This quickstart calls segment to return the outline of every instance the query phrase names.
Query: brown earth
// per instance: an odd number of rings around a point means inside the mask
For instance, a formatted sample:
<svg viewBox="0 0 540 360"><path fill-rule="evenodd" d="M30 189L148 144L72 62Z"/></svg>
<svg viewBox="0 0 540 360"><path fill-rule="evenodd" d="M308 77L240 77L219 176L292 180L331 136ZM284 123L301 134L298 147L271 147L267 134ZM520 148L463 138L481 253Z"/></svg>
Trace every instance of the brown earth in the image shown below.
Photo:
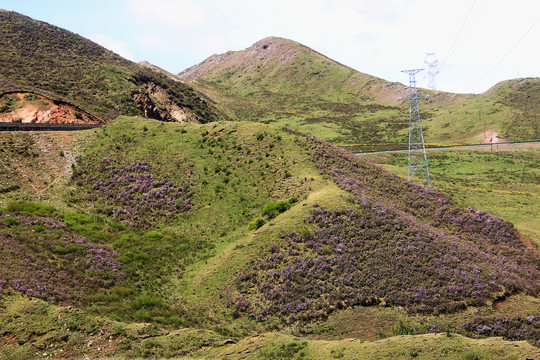
<svg viewBox="0 0 540 360"><path fill-rule="evenodd" d="M489 130L484 133L483 133L478 137L481 139L481 143L484 144L488 144L492 143L495 144L500 143L504 143L508 142L508 140L503 138L500 138L498 132L491 130Z"/></svg>
<svg viewBox="0 0 540 360"><path fill-rule="evenodd" d="M3 94L0 98L0 122L19 123L43 123L66 124L98 124L102 122L89 114L66 103L60 103L49 99L43 96L30 93L18 92L16 93L9 93Z"/></svg>
<svg viewBox="0 0 540 360"><path fill-rule="evenodd" d="M87 138L93 134L92 130L72 132L68 131L46 132L6 132L0 133L0 206L4 205L7 201L15 199L19 196L30 196L36 199L46 197L53 191L60 187L60 185L69 180L72 174L72 165L81 153Z"/></svg>
<svg viewBox="0 0 540 360"><path fill-rule="evenodd" d="M285 62L301 54L301 49L292 46L288 40L275 37L269 37L259 41L243 51L231 51L223 54L211 56L202 62L179 73L178 77L185 81L191 81L196 80L217 70L224 72L233 68L242 67L242 71L247 73L266 66L272 61L278 64ZM276 71L280 67L276 66Z"/></svg>

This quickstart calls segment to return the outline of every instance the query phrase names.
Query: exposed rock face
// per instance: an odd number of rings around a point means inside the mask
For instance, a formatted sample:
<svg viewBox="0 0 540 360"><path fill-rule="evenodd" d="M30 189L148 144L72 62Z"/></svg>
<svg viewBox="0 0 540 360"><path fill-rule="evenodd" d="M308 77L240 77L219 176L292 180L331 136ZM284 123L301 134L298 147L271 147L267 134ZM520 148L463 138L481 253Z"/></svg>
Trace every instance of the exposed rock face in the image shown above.
<svg viewBox="0 0 540 360"><path fill-rule="evenodd" d="M101 122L91 115L69 104L61 103L48 99L43 96L31 93L16 92L18 93L6 93L0 97L0 122L25 123L44 123L67 124L98 124Z"/></svg>
<svg viewBox="0 0 540 360"><path fill-rule="evenodd" d="M140 110L144 112L145 117L170 122L194 122L198 123L197 117L187 108L179 106L176 102L172 101L166 91L161 87L151 82L147 82L139 85L149 92L134 94L134 100Z"/></svg>
<svg viewBox="0 0 540 360"><path fill-rule="evenodd" d="M143 111L145 117L159 120L163 120L163 119L157 107L148 95L149 94L139 93L133 95L136 104L139 110Z"/></svg>

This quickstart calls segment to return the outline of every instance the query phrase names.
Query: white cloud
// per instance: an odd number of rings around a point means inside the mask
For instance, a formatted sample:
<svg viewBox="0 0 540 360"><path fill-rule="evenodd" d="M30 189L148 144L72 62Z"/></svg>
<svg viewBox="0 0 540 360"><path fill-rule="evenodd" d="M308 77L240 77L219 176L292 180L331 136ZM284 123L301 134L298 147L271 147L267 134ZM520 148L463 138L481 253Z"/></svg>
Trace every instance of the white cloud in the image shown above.
<svg viewBox="0 0 540 360"><path fill-rule="evenodd" d="M198 2L189 0L154 0L150 1L144 0L127 0L127 8L139 22L166 29L177 30L191 29L197 27L207 26L209 23L209 18L205 10ZM147 30L152 31L152 29Z"/></svg>

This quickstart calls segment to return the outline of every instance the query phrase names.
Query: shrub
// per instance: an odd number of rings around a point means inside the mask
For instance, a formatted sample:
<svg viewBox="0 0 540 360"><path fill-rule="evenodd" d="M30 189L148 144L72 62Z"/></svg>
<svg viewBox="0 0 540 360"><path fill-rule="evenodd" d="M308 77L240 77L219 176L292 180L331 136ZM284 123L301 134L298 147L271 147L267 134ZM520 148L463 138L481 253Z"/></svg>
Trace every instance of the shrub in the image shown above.
<svg viewBox="0 0 540 360"><path fill-rule="evenodd" d="M139 296L133 301L132 305L134 309L143 309L141 308L148 309L159 308L163 306L162 300L158 298L155 298L149 295L144 294Z"/></svg>
<svg viewBox="0 0 540 360"><path fill-rule="evenodd" d="M260 213L264 216L266 216L270 219L272 219L278 216L279 214L284 212L290 209L291 204L287 201L280 201L276 202L270 202L265 205Z"/></svg>
<svg viewBox="0 0 540 360"><path fill-rule="evenodd" d="M388 306L402 306L411 313L443 313L459 311L468 305L478 306L494 300L504 288L509 293L523 292L535 296L540 290L540 271L533 253L518 241L509 246L492 247L491 242L496 239L467 238L456 241L456 237L422 224L412 217L405 217L384 207L367 205L360 211L348 209L332 210L315 209L305 221L311 231L292 232L282 236L289 246L270 245L270 255L254 264L240 275L240 296L235 300L237 311L245 311L258 320L276 318L285 323L301 323L326 317L335 310L358 305L376 305L384 299ZM399 325L393 331L408 332L413 330L403 324ZM455 270L459 262L459 271Z"/></svg>
<svg viewBox="0 0 540 360"><path fill-rule="evenodd" d="M393 326L391 332L393 336L404 335L411 335L415 334L414 329L410 326L406 324L401 320L397 324Z"/></svg>
<svg viewBox="0 0 540 360"><path fill-rule="evenodd" d="M502 317L478 317L464 323L458 327L457 332L470 337L477 338L500 336L508 340L515 341L527 340L534 346L540 347L540 317L536 316L522 317L519 316L514 318Z"/></svg>
<svg viewBox="0 0 540 360"><path fill-rule="evenodd" d="M152 317L149 314L147 310L143 308L140 309L135 312L135 319L139 320L140 321L148 322L152 321Z"/></svg>
<svg viewBox="0 0 540 360"><path fill-rule="evenodd" d="M39 96L35 94L25 94L24 96L24 100L29 102L39 100Z"/></svg>
<svg viewBox="0 0 540 360"><path fill-rule="evenodd" d="M16 212L20 213L31 214L41 216L51 216L57 213L56 209L50 205L36 203L28 201L11 201L7 203L7 210L11 212Z"/></svg>
<svg viewBox="0 0 540 360"><path fill-rule="evenodd" d="M248 224L248 230L256 230L263 226L266 222L263 218L258 217L258 218L255 219Z"/></svg>
<svg viewBox="0 0 540 360"><path fill-rule="evenodd" d="M155 179L147 162L113 159L104 157L97 164L91 161L85 161L73 175L73 181L80 185L87 184L91 186L91 190L88 200L95 201L104 201L106 205L101 212L110 216L114 219L142 227L148 227L152 220L161 219L168 222L174 215L189 211L194 204L191 200L192 192L188 189L192 186L189 182L174 183L167 178Z"/></svg>
<svg viewBox="0 0 540 360"><path fill-rule="evenodd" d="M0 216L0 257L9 267L0 267L0 277L6 285L23 294L63 305L70 304L76 305L85 300L85 295L98 293L102 290L121 282L124 278L123 268L118 259L118 254L109 250L106 246L97 244L68 230L63 221L57 218L40 216L23 213L5 213ZM25 206L26 209L37 209L37 206ZM12 227L7 226L11 221Z"/></svg>
<svg viewBox="0 0 540 360"><path fill-rule="evenodd" d="M164 238L164 234L158 231L152 230L149 231L145 233L145 235L146 238L151 241L158 241Z"/></svg>

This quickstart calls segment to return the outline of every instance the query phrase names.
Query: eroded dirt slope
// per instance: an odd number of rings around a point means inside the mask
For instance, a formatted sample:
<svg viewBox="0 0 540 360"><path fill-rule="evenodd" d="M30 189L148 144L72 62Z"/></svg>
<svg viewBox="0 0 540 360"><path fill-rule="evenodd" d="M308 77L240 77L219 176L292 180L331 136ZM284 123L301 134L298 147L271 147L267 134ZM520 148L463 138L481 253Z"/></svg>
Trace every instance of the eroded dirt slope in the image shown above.
<svg viewBox="0 0 540 360"><path fill-rule="evenodd" d="M100 124L98 119L71 105L51 100L43 96L32 93L16 92L14 93L5 93L0 98L0 122L21 123L44 123L67 124Z"/></svg>
<svg viewBox="0 0 540 360"><path fill-rule="evenodd" d="M72 171L72 165L77 157L82 151L82 147L92 130L72 132L65 131L51 132L6 132L0 133L0 205L4 205L8 201L24 195L34 198L41 198L53 191L70 178Z"/></svg>

